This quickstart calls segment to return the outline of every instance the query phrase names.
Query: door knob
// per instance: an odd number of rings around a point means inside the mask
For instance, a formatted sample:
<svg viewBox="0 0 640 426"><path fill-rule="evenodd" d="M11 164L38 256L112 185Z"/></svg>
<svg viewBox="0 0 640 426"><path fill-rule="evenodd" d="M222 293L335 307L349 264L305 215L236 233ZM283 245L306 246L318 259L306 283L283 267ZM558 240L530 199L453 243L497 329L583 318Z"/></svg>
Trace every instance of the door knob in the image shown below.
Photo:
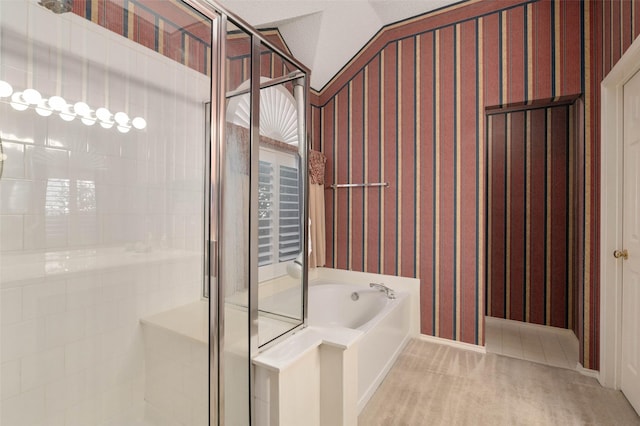
<svg viewBox="0 0 640 426"><path fill-rule="evenodd" d="M621 258L625 260L629 259L628 258L628 253L626 249L622 249L624 250L615 250L613 254L613 256L617 259Z"/></svg>

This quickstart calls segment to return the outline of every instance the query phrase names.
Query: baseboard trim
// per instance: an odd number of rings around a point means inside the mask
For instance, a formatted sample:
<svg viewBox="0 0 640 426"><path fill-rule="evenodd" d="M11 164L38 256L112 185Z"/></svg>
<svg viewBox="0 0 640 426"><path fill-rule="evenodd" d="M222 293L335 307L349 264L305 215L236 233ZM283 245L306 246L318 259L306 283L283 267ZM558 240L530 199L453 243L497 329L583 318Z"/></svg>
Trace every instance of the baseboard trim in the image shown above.
<svg viewBox="0 0 640 426"><path fill-rule="evenodd" d="M483 346L442 338L423 334L420 334L417 338L423 341L449 346L460 349L479 353L486 354L486 348Z"/></svg>
<svg viewBox="0 0 640 426"><path fill-rule="evenodd" d="M579 361L576 365L576 371L585 376L591 377L596 379L600 381L599 375L600 375L599 371L584 368L580 362Z"/></svg>

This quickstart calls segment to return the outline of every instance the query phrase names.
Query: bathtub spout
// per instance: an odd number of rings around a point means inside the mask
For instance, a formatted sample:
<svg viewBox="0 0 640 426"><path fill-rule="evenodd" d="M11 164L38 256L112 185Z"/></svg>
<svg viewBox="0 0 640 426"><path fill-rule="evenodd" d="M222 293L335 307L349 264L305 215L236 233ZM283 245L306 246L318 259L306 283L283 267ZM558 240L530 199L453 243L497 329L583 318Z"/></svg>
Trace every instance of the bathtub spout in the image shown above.
<svg viewBox="0 0 640 426"><path fill-rule="evenodd" d="M381 283L370 283L370 287L378 290L382 292L390 299L395 299L395 294L394 290Z"/></svg>

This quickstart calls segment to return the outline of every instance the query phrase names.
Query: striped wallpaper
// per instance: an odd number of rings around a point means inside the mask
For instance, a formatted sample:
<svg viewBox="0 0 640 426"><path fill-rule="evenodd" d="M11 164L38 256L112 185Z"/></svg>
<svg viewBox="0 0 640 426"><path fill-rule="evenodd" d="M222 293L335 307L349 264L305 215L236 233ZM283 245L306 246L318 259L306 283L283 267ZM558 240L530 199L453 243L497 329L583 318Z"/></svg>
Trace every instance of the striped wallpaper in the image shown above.
<svg viewBox="0 0 640 426"><path fill-rule="evenodd" d="M147 0L74 0L72 12L101 26L160 53L195 70L206 74L210 74L211 46L211 26L208 20L185 5L178 2Z"/></svg>
<svg viewBox="0 0 640 426"><path fill-rule="evenodd" d="M211 70L211 26L208 19L178 0L74 0L72 12L105 28L204 74L210 75ZM237 30L229 33L227 40L227 54L228 90L234 89L242 82L248 79L250 46L247 35ZM274 77L283 75L292 67L266 48L262 54L265 64L262 68L262 75ZM283 51L288 52L288 48L277 29L268 29L260 31L268 40Z"/></svg>
<svg viewBox="0 0 640 426"><path fill-rule="evenodd" d="M576 1L544 0L472 0L385 27L318 93L311 93L312 144L328 156L327 177L332 182L388 180L389 189L327 191L327 251L329 266L420 277L421 281L422 333L482 344L485 282L485 224L486 220L485 107L519 105L583 93L585 102L576 104L575 113L577 143L575 153L573 272L576 284L572 290L575 308L568 318L580 341L581 361L586 368L598 369L599 283L599 218L600 82L640 32L640 0L598 0ZM155 2L139 0L140 9L148 11L147 18L132 22L124 6L138 4L132 0L74 0L75 13L184 63L184 38L207 40L195 28L175 22L174 31L150 31L148 23L162 20L157 11L147 10ZM186 64L205 73L210 62L206 47L188 41L189 53L200 58ZM172 48L177 36L182 49Z"/></svg>
<svg viewBox="0 0 640 426"><path fill-rule="evenodd" d="M575 303L573 291L575 285L574 266L574 252L576 240L574 229L575 205L575 155L577 139L575 133L575 106L567 105L539 108L489 115L487 123L487 200L489 213L487 217L487 315L502 318L564 328L573 328Z"/></svg>
<svg viewBox="0 0 640 426"><path fill-rule="evenodd" d="M251 40L247 33L240 32L236 32L228 35L227 40L226 62L227 86L228 91L236 89L239 85L250 78L251 70ZM274 78L283 76L298 69L278 54L274 52L266 46L262 46L261 53L260 75L263 77ZM279 31L275 30L261 31L265 37L276 46L286 52L290 52L280 36ZM284 85L292 94L293 90L292 83L288 83Z"/></svg>
<svg viewBox="0 0 640 426"><path fill-rule="evenodd" d="M469 1L384 28L316 95L312 115L314 145L328 155L327 174L330 183L389 181L389 189L327 190L327 261L332 267L421 278L421 333L483 345L486 275L486 125L486 107L518 106L563 99L584 93L582 128L576 130L590 142L576 148L575 195L568 207L588 206L573 227L575 234L567 250L574 249L574 262L569 262L576 285L561 290L570 308L557 315L552 307L542 312L546 322L574 328L580 341L583 366L596 369L598 303L595 265L597 189L594 185L595 132L588 119L595 110L592 94L598 83L590 81L591 51L590 36L593 2L541 0ZM537 307L532 314L537 319Z"/></svg>

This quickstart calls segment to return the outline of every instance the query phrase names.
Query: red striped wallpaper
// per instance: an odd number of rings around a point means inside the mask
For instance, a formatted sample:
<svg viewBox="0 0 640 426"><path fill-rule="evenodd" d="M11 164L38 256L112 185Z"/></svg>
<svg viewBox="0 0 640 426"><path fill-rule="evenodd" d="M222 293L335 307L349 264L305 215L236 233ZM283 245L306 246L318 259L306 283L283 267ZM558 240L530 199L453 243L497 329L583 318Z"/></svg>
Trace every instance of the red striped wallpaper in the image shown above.
<svg viewBox="0 0 640 426"><path fill-rule="evenodd" d="M579 337L584 367L597 369L597 273L595 265L597 249L597 207L595 127L590 128L596 109L591 95L599 83L590 81L592 47L591 37L595 12L607 3L543 0L469 1L385 28L313 98L312 119L313 144L328 156L327 178L333 183L389 181L389 189L327 190L326 199L328 266L421 278L421 329L423 333L478 344L484 344L486 224L485 108L537 104L585 93L585 103L576 108L571 119L579 122L575 137L582 133L588 143L575 149L576 166L569 172L547 167L551 181L573 179L576 194L568 200L562 192L549 201L564 219L553 218L538 223L539 215L531 225L545 227L553 234L560 234L566 225L576 233L554 250L562 252L558 259L532 248L530 256L543 256L548 272L540 277L540 270L529 270L530 279L545 283L545 287L514 288L510 297L523 300L529 296L529 320L573 328ZM570 273L575 277L576 285L547 285L548 277ZM568 155L556 147L549 152L531 152L536 155ZM526 302L523 307L513 306L513 314L526 318ZM513 176L518 186L525 177L519 168ZM513 275L527 274L522 265L514 265ZM572 222L565 218L572 208L576 213ZM514 256L522 255L523 247L514 248ZM539 307L532 307L532 301L545 300ZM530 197L541 197L532 186ZM523 204L522 195L512 201ZM544 161L531 167L544 167ZM513 226L523 226L514 219Z"/></svg>
<svg viewBox="0 0 640 426"><path fill-rule="evenodd" d="M571 263L576 284L567 295L573 294L575 308L567 320L580 339L581 361L586 368L598 369L599 277L599 218L600 82L640 32L640 0L598 0L576 1L546 0L467 0L451 7L385 27L318 93L311 93L312 144L328 156L327 177L331 182L389 181L389 189L327 191L327 251L329 266L420 277L421 281L422 332L482 345L485 283L485 131L484 113L486 107L523 104L583 93L585 103L577 102L575 114L577 144L574 170L576 194L573 198L574 259ZM210 60L206 39L193 16L186 17L196 26L177 22L183 12L157 22L161 30L152 32L151 20L166 13L152 9L157 2L125 0L75 0L73 12L205 73ZM139 18L125 11L125 5L136 10ZM241 82L242 72L233 72Z"/></svg>
<svg viewBox="0 0 640 426"><path fill-rule="evenodd" d="M101 26L160 53L197 71L208 74L210 70L211 50L211 26L209 21L189 7L179 2L144 0L74 0L72 12Z"/></svg>
<svg viewBox="0 0 640 426"><path fill-rule="evenodd" d="M575 106L564 105L488 115L487 136L487 196L489 213L487 223L487 315L502 318L564 328L573 328L575 304L574 254L576 249L574 215L575 189L575 154L577 141L575 130Z"/></svg>
<svg viewBox="0 0 640 426"><path fill-rule="evenodd" d="M211 65L211 25L209 20L179 0L74 0L72 12L105 28L204 74L210 75ZM248 78L248 68L250 48L246 34L238 31L230 31L227 39L228 59L230 63L228 67L228 90L235 89L242 82ZM265 49L263 58L268 57L270 72L263 67L263 76L281 76L291 69L280 57ZM290 53L278 30L269 29L260 31L268 40L283 51Z"/></svg>

